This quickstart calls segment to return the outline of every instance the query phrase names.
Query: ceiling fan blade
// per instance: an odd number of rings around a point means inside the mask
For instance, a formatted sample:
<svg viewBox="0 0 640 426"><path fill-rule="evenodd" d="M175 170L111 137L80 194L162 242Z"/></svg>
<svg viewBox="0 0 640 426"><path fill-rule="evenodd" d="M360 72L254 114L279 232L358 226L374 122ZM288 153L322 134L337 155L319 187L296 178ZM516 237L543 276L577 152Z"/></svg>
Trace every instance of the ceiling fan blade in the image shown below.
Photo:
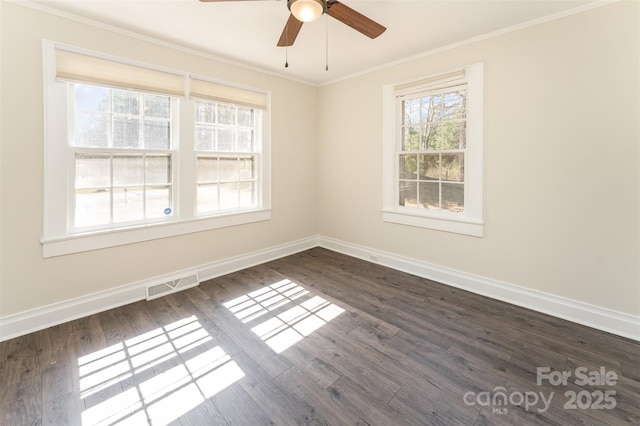
<svg viewBox="0 0 640 426"><path fill-rule="evenodd" d="M278 47L292 46L303 24L304 23L297 19L291 14L288 20L277 44Z"/></svg>
<svg viewBox="0 0 640 426"><path fill-rule="evenodd" d="M386 28L374 21L351 8L337 1L332 1L330 0L326 3L328 8L327 13L334 18L349 26L372 39L376 38L384 32Z"/></svg>

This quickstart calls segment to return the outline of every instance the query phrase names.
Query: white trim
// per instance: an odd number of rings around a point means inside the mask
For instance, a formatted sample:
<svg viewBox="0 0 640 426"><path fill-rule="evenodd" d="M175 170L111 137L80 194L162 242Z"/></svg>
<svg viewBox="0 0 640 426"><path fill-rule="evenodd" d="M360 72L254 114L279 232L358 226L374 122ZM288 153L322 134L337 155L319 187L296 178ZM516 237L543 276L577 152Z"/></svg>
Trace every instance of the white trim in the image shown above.
<svg viewBox="0 0 640 426"><path fill-rule="evenodd" d="M82 234L71 235L58 238L43 238L41 242L43 247L43 258L51 257L134 243L220 228L245 224L271 219L271 209L266 209L246 212L235 212L225 215L218 215L206 218L199 218L165 223L141 225L135 227L121 228Z"/></svg>
<svg viewBox="0 0 640 426"><path fill-rule="evenodd" d="M187 275L197 274L200 282L319 246L331 250L385 266L498 300L635 340L640 342L640 317L547 293L529 289L500 281L359 245L323 236L315 236L225 259L103 291L0 318L0 341L6 340L113 308L145 299L147 285L154 285Z"/></svg>
<svg viewBox="0 0 640 426"><path fill-rule="evenodd" d="M311 237L217 261L142 281L135 282L107 290L56 303L0 318L0 341L6 340L90 315L145 299L147 286L158 284L189 275L197 274L199 283L220 276L309 249L317 246L317 238Z"/></svg>
<svg viewBox="0 0 640 426"><path fill-rule="evenodd" d="M457 270L351 243L327 237L319 236L318 246L425 278L468 291L573 322L635 340L640 342L640 317L589 304L575 300L535 290Z"/></svg>
<svg viewBox="0 0 640 426"><path fill-rule="evenodd" d="M147 286L157 284L188 275L197 274L200 282L316 247L321 247L431 280L522 307L631 339L640 341L640 317L515 285L379 250L323 236L315 236L213 262L188 269L61 302L0 318L0 341L6 340L89 315L145 299Z"/></svg>
<svg viewBox="0 0 640 426"><path fill-rule="evenodd" d="M410 226L419 227L477 237L483 237L483 223L480 221L476 221L465 218L455 218L451 216L440 218L433 216L425 216L417 214L405 213L397 211L382 209L382 215L383 221L393 223Z"/></svg>

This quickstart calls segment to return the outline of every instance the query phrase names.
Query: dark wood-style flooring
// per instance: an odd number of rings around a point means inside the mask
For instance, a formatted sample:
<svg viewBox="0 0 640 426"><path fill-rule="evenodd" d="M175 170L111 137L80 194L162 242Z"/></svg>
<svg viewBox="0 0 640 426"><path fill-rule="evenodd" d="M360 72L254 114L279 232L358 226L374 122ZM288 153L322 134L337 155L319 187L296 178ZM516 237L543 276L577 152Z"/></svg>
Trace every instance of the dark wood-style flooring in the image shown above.
<svg viewBox="0 0 640 426"><path fill-rule="evenodd" d="M278 424L449 425L519 424L600 425L640 424L640 344L632 341L319 248L317 248L205 282L198 287L154 300L135 303L0 343L0 425L82 425L149 424L202 425L225 424L252 425ZM569 371L567 383L538 382L537 370L548 366L551 379ZM581 383L586 374L592 384Z"/></svg>

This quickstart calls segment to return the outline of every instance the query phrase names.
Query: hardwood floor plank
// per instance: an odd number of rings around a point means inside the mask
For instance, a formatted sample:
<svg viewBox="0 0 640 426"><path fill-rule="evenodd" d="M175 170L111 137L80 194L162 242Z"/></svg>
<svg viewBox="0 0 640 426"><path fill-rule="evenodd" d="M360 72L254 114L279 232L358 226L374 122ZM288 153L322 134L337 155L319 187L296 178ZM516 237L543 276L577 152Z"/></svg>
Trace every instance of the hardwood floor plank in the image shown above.
<svg viewBox="0 0 640 426"><path fill-rule="evenodd" d="M295 394L288 393L278 384L247 355L242 352L232 358L246 375L238 383L268 417L277 425L301 425L326 424L326 420L322 418L308 402L298 398Z"/></svg>
<svg viewBox="0 0 640 426"><path fill-rule="evenodd" d="M262 410L240 385L236 383L228 387L213 397L214 402L228 423L232 425L273 425L275 424Z"/></svg>
<svg viewBox="0 0 640 426"><path fill-rule="evenodd" d="M78 390L73 392L57 394L57 398L44 402L42 410L42 425L58 426L62 425L69 426L82 426L82 413L84 406Z"/></svg>
<svg viewBox="0 0 640 426"><path fill-rule="evenodd" d="M318 414L327 420L327 424L332 425L362 425L369 424L347 406L342 401L331 398L329 390L322 390L306 378L304 373L294 366L284 372L275 379L279 384L291 394L297 395L313 406Z"/></svg>
<svg viewBox="0 0 640 426"><path fill-rule="evenodd" d="M428 396L423 396L422 389L404 385L403 387L392 400L389 405L399 412L405 413L412 418L416 419L416 423L423 424L454 425L467 425L472 424L477 420L479 409L472 407L465 407L462 409L456 404L455 406L444 400L435 399Z"/></svg>
<svg viewBox="0 0 640 426"><path fill-rule="evenodd" d="M229 424L224 418L215 405L211 400L207 399L206 401L198 405L187 413L181 416L178 420L181 425L186 426L225 426Z"/></svg>

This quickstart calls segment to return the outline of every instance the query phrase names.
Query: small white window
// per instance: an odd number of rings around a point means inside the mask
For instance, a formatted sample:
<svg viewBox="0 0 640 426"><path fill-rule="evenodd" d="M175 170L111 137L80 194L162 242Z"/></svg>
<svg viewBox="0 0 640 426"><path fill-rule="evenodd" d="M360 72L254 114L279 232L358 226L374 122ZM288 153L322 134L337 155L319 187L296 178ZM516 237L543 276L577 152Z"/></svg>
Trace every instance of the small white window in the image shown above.
<svg viewBox="0 0 640 426"><path fill-rule="evenodd" d="M482 236L483 231L482 212L482 158L483 142L482 127L483 113L482 64L445 74L384 87L384 170L383 220L396 223L476 236Z"/></svg>

